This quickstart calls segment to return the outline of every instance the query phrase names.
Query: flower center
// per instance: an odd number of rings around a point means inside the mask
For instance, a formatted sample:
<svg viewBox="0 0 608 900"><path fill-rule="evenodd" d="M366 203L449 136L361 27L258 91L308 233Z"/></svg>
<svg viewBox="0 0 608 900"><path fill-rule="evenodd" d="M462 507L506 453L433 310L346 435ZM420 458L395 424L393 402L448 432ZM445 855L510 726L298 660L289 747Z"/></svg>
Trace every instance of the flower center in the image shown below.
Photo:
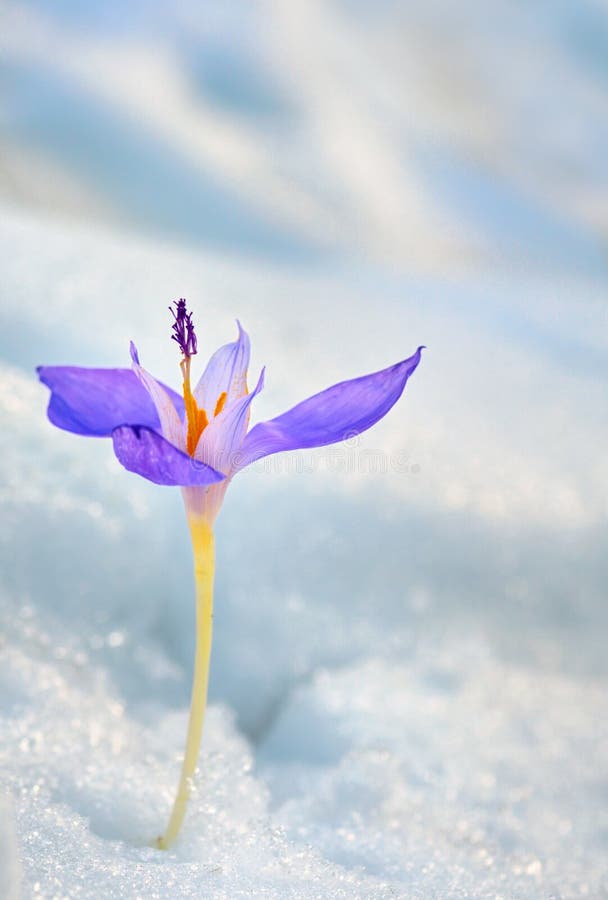
<svg viewBox="0 0 608 900"><path fill-rule="evenodd" d="M190 358L185 356L180 365L183 376L183 392L187 422L187 432L186 445L188 454L193 456L202 433L208 424L208 418L206 412L203 408L199 408L191 389L190 378Z"/></svg>
<svg viewBox="0 0 608 900"><path fill-rule="evenodd" d="M174 302L175 309L169 307L174 319L172 327L172 338L179 346L183 356L180 366L183 378L183 393L187 425L186 449L189 455L193 456L201 436L209 421L206 411L199 407L191 390L190 371L190 358L197 353L197 340L192 319L192 314L187 311L185 298ZM227 399L227 392L223 391L215 404L214 417L220 414L224 407Z"/></svg>

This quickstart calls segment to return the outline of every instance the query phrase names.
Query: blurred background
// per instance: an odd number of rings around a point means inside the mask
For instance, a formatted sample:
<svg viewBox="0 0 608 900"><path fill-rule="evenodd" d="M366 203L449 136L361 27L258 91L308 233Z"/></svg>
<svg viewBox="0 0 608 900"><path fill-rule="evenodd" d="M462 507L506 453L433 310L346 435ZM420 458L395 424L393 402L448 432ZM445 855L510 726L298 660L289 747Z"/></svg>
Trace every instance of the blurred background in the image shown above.
<svg viewBox="0 0 608 900"><path fill-rule="evenodd" d="M607 26L602 0L571 3L465 2L456 9L446 2L229 2L218 4L178 3L84 4L32 2L3 4L3 97L2 196L21 206L202 246L253 258L318 266L363 261L399 272L454 276L481 270L602 277L607 220L606 84Z"/></svg>
<svg viewBox="0 0 608 900"><path fill-rule="evenodd" d="M465 851L450 885L479 868L472 885L509 871L519 896L561 888L563 896L602 895L608 821L597 800L608 788L602 697L606 687L608 440L608 6L605 0L463 0L255 2L5 2L0 6L0 207L3 518L2 603L5 633L29 660L79 661L108 680L133 721L145 724L188 701L192 614L189 546L179 496L123 473L106 444L54 432L43 417L47 397L32 375L36 363L127 366L129 338L137 342L144 366L176 385L178 361L169 342L168 301L185 295L195 312L202 358L234 335L237 316L252 336L254 372L267 365L267 385L253 419L270 417L333 382L387 366L425 344L429 347L401 402L379 426L333 456L325 451L283 457L236 478L218 523L218 601L211 695L234 711L281 825L341 866L361 866L402 886L409 879L379 817L375 848L338 836L350 806L312 807L310 797L325 793L346 754L387 746L404 768L383 791L402 790L404 817L413 783L409 753L439 792L416 821L418 848L466 818L491 841L495 869ZM499 740L498 759L444 769L446 743L468 761ZM520 782L535 786L526 808L511 793ZM448 842L437 890L447 890ZM362 681L371 686L358 708L352 704ZM487 718L491 709L502 719L501 739ZM476 784L481 767L495 781ZM487 837L498 815L504 831Z"/></svg>

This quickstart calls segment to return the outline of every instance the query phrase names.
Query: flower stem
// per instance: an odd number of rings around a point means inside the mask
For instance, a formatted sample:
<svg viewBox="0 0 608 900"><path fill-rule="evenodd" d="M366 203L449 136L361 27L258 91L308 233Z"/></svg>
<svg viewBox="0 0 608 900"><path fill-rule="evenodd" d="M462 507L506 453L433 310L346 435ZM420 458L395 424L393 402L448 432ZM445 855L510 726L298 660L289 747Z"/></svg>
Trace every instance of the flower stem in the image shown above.
<svg viewBox="0 0 608 900"><path fill-rule="evenodd" d="M167 828L163 836L158 838L157 845L159 849L168 849L173 843L179 832L186 812L186 808L192 785L192 780L197 764L206 707L212 635L214 563L214 536L212 528L204 519L190 518L189 523L193 549L196 592L196 644L191 706L183 765L177 793Z"/></svg>

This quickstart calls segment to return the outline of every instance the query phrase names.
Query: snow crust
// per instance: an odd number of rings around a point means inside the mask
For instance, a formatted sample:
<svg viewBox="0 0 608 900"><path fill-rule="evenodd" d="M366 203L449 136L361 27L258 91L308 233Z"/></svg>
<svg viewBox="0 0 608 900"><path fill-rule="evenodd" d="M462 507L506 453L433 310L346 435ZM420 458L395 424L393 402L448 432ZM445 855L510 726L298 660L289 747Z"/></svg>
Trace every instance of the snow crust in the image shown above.
<svg viewBox="0 0 608 900"><path fill-rule="evenodd" d="M432 897L599 897L606 888L606 776L605 661L599 628L603 622L601 524L590 501L584 517L547 522L542 510L513 524L509 514L460 508L441 499L431 463L457 474L425 419L439 416L430 361L413 382L393 425L421 471L349 472L347 467L253 469L232 484L218 524L217 628L212 671L212 700L196 788L184 831L174 850L163 856L149 846L165 822L177 778L186 722L193 617L189 546L179 493L154 487L123 472L104 441L79 439L51 428L44 415L47 396L28 369L3 363L0 402L3 471L1 717L2 791L12 799L1 836L3 890L44 897ZM231 278L226 260L190 256L183 251L34 221L6 207L3 308L9 330L18 311L31 343L23 352L39 359L119 363L131 335L164 366L150 295L161 300L173 279L216 286ZM272 331L261 340L275 378L265 405L273 414L292 387L275 387L293 357L293 337ZM254 265L225 288L236 308L240 278L248 282L247 308L267 290L266 275ZM553 458L556 472L585 492L584 472ZM389 420L368 445L389 452L395 439ZM537 438L532 429L525 439L526 466L534 465ZM565 385L560 403L577 396L572 377L557 373ZM298 379L300 397L313 388L316 371ZM462 436L464 456L480 438ZM268 291L280 303L283 284Z"/></svg>

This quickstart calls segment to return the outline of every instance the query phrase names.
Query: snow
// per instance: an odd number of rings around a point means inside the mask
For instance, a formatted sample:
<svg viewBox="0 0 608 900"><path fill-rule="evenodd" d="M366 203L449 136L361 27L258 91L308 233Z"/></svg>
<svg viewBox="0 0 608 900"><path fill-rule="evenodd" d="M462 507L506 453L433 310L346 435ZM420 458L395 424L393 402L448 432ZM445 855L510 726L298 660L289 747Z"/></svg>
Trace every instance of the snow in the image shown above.
<svg viewBox="0 0 608 900"><path fill-rule="evenodd" d="M0 180L0 897L563 898L608 896L608 726L605 715L608 474L606 403L605 124L607 97L589 34L600 5L587 0L573 26L567 4L551 4L551 15L494 0L491 18L472 0L457 20L445 4L345 4L303 3L296 18L281 4L228 4L202 23L192 5L104 6L105 15L69 4L7 4L10 25L0 38L12 86L2 124ZM195 789L181 838L168 854L151 848L169 813L183 749L192 658L193 588L187 529L178 492L149 484L122 470L108 444L53 430L45 416L47 394L32 372L36 364L128 365L128 339L136 340L143 365L171 384L179 381L166 306L179 295L193 305L203 355L235 335L237 316L252 336L253 371L268 370L253 418L266 418L338 380L378 369L429 345L401 403L373 430L346 445L263 460L233 482L217 525L217 594L210 704Z"/></svg>

